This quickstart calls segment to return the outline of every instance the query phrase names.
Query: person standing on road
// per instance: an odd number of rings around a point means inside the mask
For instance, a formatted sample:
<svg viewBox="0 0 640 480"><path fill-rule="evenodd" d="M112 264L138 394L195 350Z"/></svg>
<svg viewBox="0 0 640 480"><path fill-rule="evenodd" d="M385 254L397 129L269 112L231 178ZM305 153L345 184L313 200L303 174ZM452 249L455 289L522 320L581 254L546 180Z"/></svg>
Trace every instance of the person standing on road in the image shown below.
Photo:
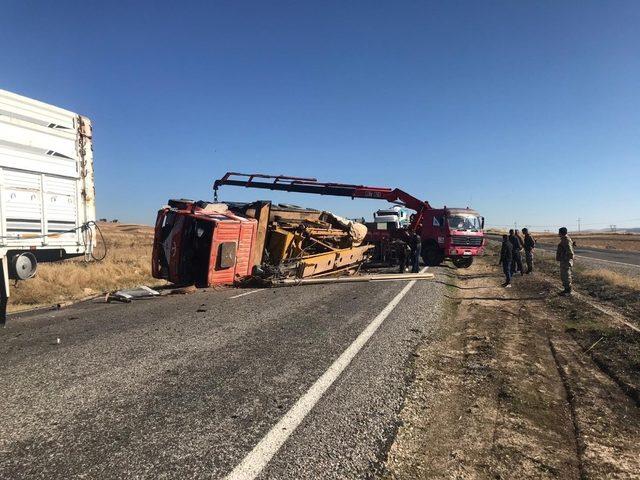
<svg viewBox="0 0 640 480"><path fill-rule="evenodd" d="M503 234L502 238L502 242L500 254L499 264L502 264L503 271L505 276L505 283L502 285L506 288L511 288L512 265L513 255L513 245L509 236Z"/></svg>
<svg viewBox="0 0 640 480"><path fill-rule="evenodd" d="M399 273L405 273L409 271L410 262L412 258L412 251L407 241L398 241L396 244L397 252L399 263Z"/></svg>
<svg viewBox="0 0 640 480"><path fill-rule="evenodd" d="M527 265L527 269L526 273L529 274L533 272L533 252L535 248L535 240L529 232L527 228L523 228L524 240L525 259Z"/></svg>
<svg viewBox="0 0 640 480"><path fill-rule="evenodd" d="M412 252L411 251L412 257L412 273L419 273L420 269L419 266L420 262L421 244L421 240L420 236L416 231L412 231L410 235L411 242L410 244Z"/></svg>
<svg viewBox="0 0 640 480"><path fill-rule="evenodd" d="M573 243L568 234L567 228L562 226L559 230L560 241L557 247L556 258L560 265L560 274L564 289L561 293L561 295L572 295L572 270L574 259L574 252Z"/></svg>
<svg viewBox="0 0 640 480"><path fill-rule="evenodd" d="M509 232L509 239L512 244L513 248L513 256L511 264L511 271L512 275L519 271L523 276L524 274L522 264L522 260L520 252L522 248L522 241L512 228Z"/></svg>

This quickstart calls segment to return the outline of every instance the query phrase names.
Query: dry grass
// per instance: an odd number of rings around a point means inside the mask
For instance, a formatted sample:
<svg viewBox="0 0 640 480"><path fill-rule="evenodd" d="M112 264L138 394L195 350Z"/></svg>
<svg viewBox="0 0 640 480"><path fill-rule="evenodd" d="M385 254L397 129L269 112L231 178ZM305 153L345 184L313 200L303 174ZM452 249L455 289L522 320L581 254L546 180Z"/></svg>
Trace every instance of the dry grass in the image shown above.
<svg viewBox="0 0 640 480"><path fill-rule="evenodd" d="M578 247L594 248L610 250L614 250L634 252L640 252L640 234L634 233L576 233L570 232L570 237L577 243ZM531 232L538 242L546 244L554 244L558 243L558 237L557 233L541 232ZM508 230L500 229L488 229L485 233L500 235L508 232Z"/></svg>
<svg viewBox="0 0 640 480"><path fill-rule="evenodd" d="M640 234L622 233L618 234L614 233L591 233L579 234L571 233L571 238L577 243L578 247L585 247L616 250L623 251L640 252ZM557 235L553 234L533 234L540 243L557 243L558 239Z"/></svg>
<svg viewBox="0 0 640 480"><path fill-rule="evenodd" d="M595 270L586 270L580 273L582 276L603 281L609 284L620 287L628 288L633 290L640 291L640 278L624 275L611 270L601 269Z"/></svg>
<svg viewBox="0 0 640 480"><path fill-rule="evenodd" d="M9 311L15 311L79 299L93 294L141 285L158 285L164 283L151 277L151 254L153 238L153 228L148 226L104 223L100 223L108 248L108 256L101 262L86 262L76 259L60 262L39 264L36 277L20 283L11 289ZM95 251L96 256L101 256L105 249L100 240Z"/></svg>

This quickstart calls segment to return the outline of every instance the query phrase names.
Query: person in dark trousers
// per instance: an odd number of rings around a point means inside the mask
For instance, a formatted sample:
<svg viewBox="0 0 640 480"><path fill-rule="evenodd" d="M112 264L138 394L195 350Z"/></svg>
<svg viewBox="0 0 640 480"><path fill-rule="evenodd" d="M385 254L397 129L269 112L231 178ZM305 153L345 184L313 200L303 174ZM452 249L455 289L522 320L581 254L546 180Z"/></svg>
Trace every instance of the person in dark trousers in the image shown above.
<svg viewBox="0 0 640 480"><path fill-rule="evenodd" d="M519 247L517 253L517 259L519 262L518 267L521 274L522 275L524 275L524 271L522 259L522 253L524 246L524 239L519 230L516 229L514 233L514 234L518 241Z"/></svg>
<svg viewBox="0 0 640 480"><path fill-rule="evenodd" d="M509 232L509 239L513 247L513 255L511 265L511 273L514 274L519 271L523 275L524 275L521 256L520 252L522 248L522 242L519 238L515 231L512 228Z"/></svg>
<svg viewBox="0 0 640 480"><path fill-rule="evenodd" d="M535 245L536 241L529 232L527 228L523 228L524 240L524 244L525 258L527 266L527 270L526 273L529 274L533 272L533 260Z"/></svg>
<svg viewBox="0 0 640 480"><path fill-rule="evenodd" d="M404 273L409 270L410 264L412 257L412 251L409 245L406 241L398 241L396 244L397 252L399 263L399 273Z"/></svg>
<svg viewBox="0 0 640 480"><path fill-rule="evenodd" d="M414 231L410 233L410 238L411 242L410 242L412 258L412 273L419 273L420 268L419 268L421 248L421 240L420 235Z"/></svg>
<svg viewBox="0 0 640 480"><path fill-rule="evenodd" d="M505 277L505 283L502 285L506 288L511 288L511 279L512 275L511 266L513 258L513 244L510 238L504 233L501 247L499 264L503 265L502 266Z"/></svg>

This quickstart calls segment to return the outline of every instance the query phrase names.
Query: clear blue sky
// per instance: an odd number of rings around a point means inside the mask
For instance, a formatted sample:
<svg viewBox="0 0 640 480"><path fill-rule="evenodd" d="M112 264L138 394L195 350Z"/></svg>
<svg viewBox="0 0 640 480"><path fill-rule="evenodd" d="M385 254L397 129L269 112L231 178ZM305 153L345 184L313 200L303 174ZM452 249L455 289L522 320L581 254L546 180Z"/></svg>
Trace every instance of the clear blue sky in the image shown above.
<svg viewBox="0 0 640 480"><path fill-rule="evenodd" d="M211 199L211 183L228 170L311 176L324 180L399 187L436 205L473 206L486 216L488 224L553 225L597 224L640 225L640 2L607 1L401 2L345 1L167 2L43 1L3 0L0 23L0 87L90 116L94 123L98 216L152 224L156 209L172 197ZM356 201L225 187L221 194L228 200L270 199L330 209L347 216L368 216L381 205L364 200Z"/></svg>

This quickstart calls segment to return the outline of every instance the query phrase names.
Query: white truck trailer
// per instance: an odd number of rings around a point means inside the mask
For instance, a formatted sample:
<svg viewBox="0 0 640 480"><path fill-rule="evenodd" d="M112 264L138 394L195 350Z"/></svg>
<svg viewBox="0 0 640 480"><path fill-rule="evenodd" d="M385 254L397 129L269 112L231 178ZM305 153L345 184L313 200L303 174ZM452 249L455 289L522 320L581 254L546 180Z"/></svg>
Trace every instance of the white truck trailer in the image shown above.
<svg viewBox="0 0 640 480"><path fill-rule="evenodd" d="M93 166L92 129L89 119L72 112L0 89L0 325L5 323L10 279L23 280L35 275L38 262L60 260L74 256L91 255L94 246L95 196Z"/></svg>

